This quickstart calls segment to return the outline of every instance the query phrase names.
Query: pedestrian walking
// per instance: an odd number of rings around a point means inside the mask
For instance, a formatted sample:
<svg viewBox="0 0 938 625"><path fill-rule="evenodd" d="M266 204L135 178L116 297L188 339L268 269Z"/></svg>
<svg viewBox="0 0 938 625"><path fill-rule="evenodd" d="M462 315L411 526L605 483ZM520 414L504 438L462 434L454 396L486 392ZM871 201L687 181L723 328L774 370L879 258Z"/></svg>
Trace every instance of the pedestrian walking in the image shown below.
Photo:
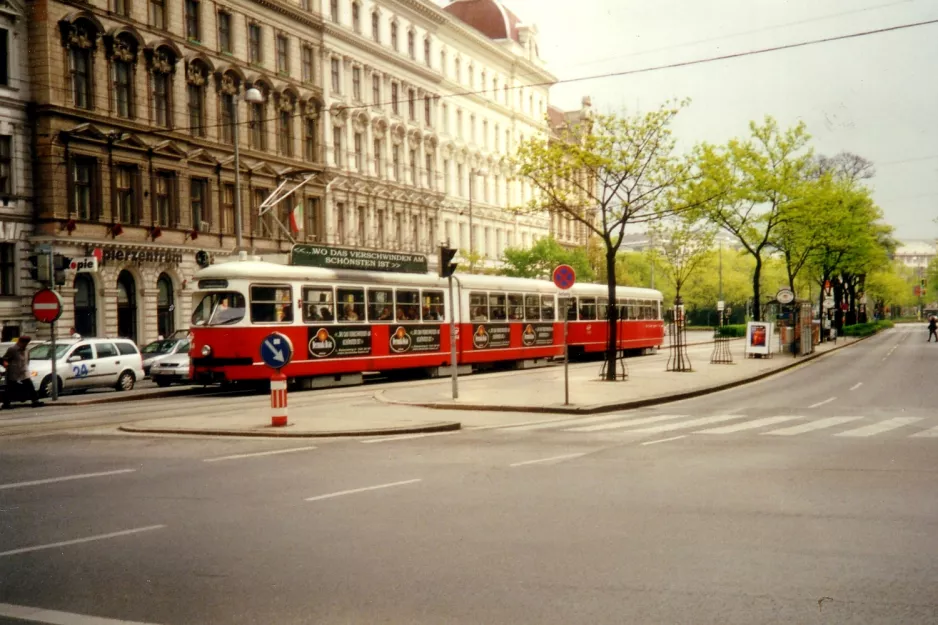
<svg viewBox="0 0 938 625"><path fill-rule="evenodd" d="M928 325L929 335L927 342L931 342L932 337L935 337L936 342L938 342L938 317L933 315L929 319Z"/></svg>
<svg viewBox="0 0 938 625"><path fill-rule="evenodd" d="M42 406L30 377L29 370L29 357L27 348L31 338L27 336L21 336L14 345L10 347L4 355L2 361L6 371L6 381L3 398L2 409L11 409L11 402L31 401L33 406Z"/></svg>

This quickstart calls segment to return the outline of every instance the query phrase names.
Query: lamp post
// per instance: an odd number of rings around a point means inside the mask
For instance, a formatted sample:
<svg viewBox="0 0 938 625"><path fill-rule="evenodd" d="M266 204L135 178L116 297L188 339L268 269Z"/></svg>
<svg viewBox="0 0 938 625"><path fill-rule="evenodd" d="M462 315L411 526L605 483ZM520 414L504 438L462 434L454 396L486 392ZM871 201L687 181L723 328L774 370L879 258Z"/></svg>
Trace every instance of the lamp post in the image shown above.
<svg viewBox="0 0 938 625"><path fill-rule="evenodd" d="M240 252L242 247L242 216L240 170L239 135L239 103L237 97L233 97L233 112L232 116L233 124L233 141L234 157L235 179L235 192L234 196L235 208L235 220L236 252ZM245 91L244 100L249 104L255 104L264 102L263 94L257 88L251 87Z"/></svg>
<svg viewBox="0 0 938 625"><path fill-rule="evenodd" d="M473 215L473 193L474 181L476 177L484 177L488 175L488 170L484 167L477 170L470 169L469 180L469 246L470 268L470 272L474 274L474 238Z"/></svg>

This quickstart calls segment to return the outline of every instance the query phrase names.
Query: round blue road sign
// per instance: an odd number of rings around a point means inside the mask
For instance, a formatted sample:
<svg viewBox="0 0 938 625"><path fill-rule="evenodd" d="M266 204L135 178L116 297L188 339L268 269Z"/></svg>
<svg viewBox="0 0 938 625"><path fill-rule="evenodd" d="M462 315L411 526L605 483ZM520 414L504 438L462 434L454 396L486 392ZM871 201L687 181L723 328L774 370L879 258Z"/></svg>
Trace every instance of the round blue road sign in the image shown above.
<svg viewBox="0 0 938 625"><path fill-rule="evenodd" d="M572 287L575 282L575 271L570 265L560 265L553 271L553 281L556 286L561 289L566 290Z"/></svg>
<svg viewBox="0 0 938 625"><path fill-rule="evenodd" d="M266 337L261 344L260 353L263 362L269 367L276 369L280 369L290 362L294 352L292 343L288 337L281 333L277 332L273 332Z"/></svg>

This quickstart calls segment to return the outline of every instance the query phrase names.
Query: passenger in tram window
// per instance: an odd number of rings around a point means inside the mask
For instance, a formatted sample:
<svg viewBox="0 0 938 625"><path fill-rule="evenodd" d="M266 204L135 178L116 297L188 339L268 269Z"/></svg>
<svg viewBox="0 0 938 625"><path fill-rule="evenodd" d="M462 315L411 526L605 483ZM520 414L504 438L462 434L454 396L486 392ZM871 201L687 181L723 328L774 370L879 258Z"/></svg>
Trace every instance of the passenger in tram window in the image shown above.
<svg viewBox="0 0 938 625"><path fill-rule="evenodd" d="M442 305L437 304L432 307L431 311L432 319L435 320L440 321L444 320L444 315Z"/></svg>
<svg viewBox="0 0 938 625"><path fill-rule="evenodd" d="M419 321L420 317L419 316L420 310L418 306L413 304L405 307L405 313L407 314L408 320Z"/></svg>
<svg viewBox="0 0 938 625"><path fill-rule="evenodd" d="M322 320L325 321L331 322L334 318L332 313L331 307L321 307L322 315Z"/></svg>
<svg viewBox="0 0 938 625"><path fill-rule="evenodd" d="M486 322L488 319L485 309L481 307L477 307L473 310L472 319L473 322Z"/></svg>
<svg viewBox="0 0 938 625"><path fill-rule="evenodd" d="M389 305L385 305L381 310L377 317L376 321L393 321L393 311Z"/></svg>
<svg viewBox="0 0 938 625"><path fill-rule="evenodd" d="M359 316L350 303L346 303L342 309L342 313L340 319L342 321L358 321L360 320Z"/></svg>

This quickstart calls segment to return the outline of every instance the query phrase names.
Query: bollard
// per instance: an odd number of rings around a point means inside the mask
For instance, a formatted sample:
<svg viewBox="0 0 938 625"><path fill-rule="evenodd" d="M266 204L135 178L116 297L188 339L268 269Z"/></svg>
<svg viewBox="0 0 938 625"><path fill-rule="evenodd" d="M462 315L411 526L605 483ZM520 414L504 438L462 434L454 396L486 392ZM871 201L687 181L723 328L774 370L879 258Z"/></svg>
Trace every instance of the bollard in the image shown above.
<svg viewBox="0 0 938 625"><path fill-rule="evenodd" d="M277 427L286 426L288 422L287 391L287 378L278 371L271 376L270 388L271 386L271 427Z"/></svg>

